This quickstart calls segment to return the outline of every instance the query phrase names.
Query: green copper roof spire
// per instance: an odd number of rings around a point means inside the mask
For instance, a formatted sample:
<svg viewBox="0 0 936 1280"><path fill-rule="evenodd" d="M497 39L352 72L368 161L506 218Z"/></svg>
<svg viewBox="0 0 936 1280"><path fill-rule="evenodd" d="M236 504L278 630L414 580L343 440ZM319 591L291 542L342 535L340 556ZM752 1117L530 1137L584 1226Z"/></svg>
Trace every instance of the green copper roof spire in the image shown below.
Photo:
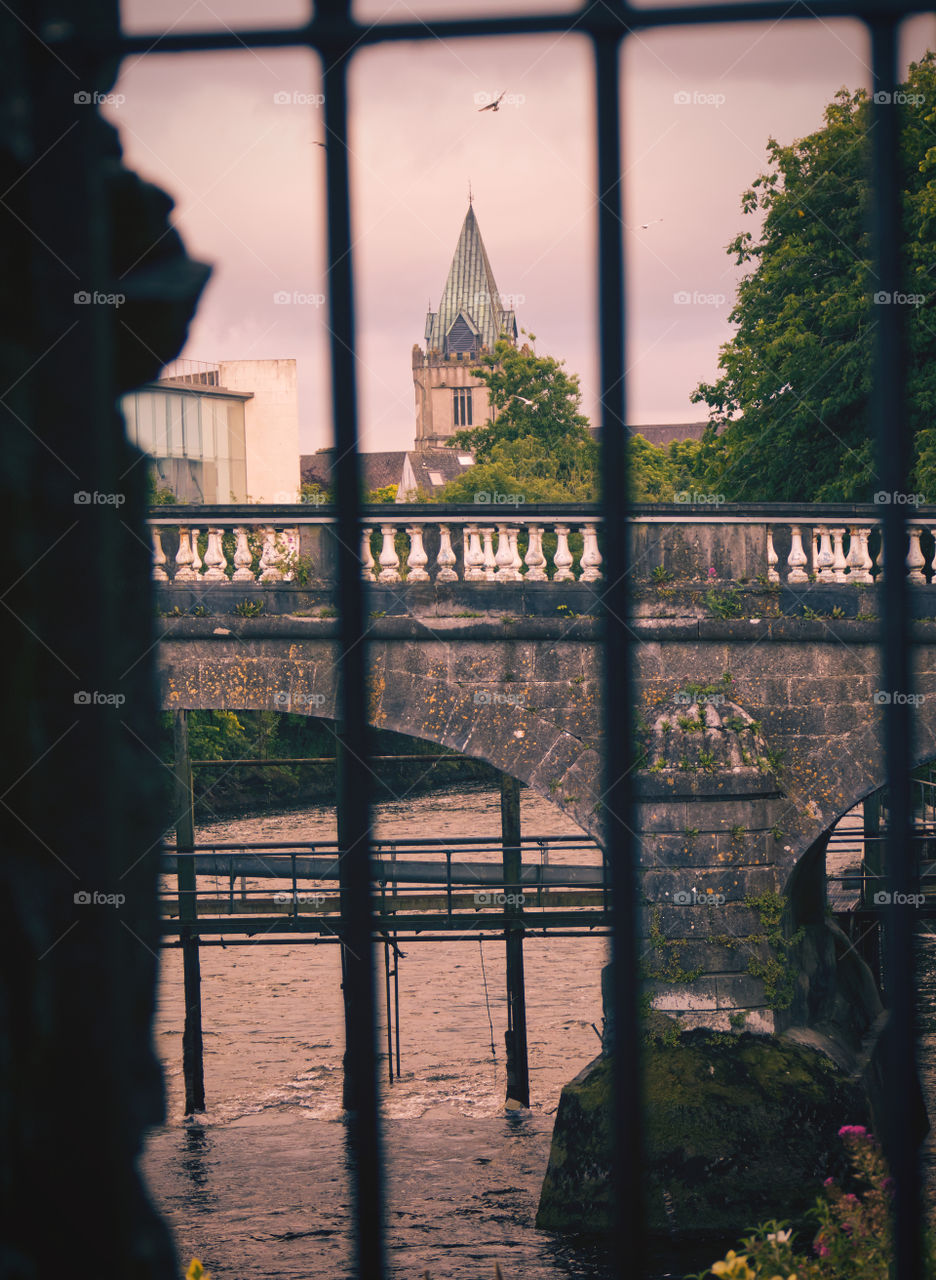
<svg viewBox="0 0 936 1280"><path fill-rule="evenodd" d="M428 313L425 336L428 349L439 351L446 356L464 353L475 355L482 347L492 350L498 338L504 333L512 341L516 341L517 327L513 311L503 307L473 208L470 201L438 311Z"/></svg>

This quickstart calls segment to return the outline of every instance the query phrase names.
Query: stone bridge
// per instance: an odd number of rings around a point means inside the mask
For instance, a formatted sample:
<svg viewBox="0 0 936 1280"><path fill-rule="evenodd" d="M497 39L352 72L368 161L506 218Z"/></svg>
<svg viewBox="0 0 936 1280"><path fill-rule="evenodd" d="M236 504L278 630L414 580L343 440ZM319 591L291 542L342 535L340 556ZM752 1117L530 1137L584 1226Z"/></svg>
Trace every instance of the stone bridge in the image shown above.
<svg viewBox="0 0 936 1280"><path fill-rule="evenodd" d="M646 955L656 1008L681 1015L682 1025L772 1030L836 1019L846 947L824 919L824 838L843 813L884 784L881 705L891 695L879 678L873 522L866 524L795 525L792 520L671 515L635 529L634 639L637 666L635 718L641 747L634 774L642 852ZM495 564L516 574L467 580L475 537L484 569L484 529L466 520L460 541L435 530L436 578L423 577L432 538L409 524L401 556L399 522L384 525L370 580L370 717L372 724L480 758L522 781L600 839L602 820L600 537L584 528L577 544L573 520L550 544L548 523L535 513L539 535L517 518L500 526ZM231 581L231 563L212 580L203 547L193 576L160 581L159 664L163 708L281 710L333 719L336 715L338 626L326 575L296 572L304 538L277 549L283 526L268 523L248 562L250 530L242 525L232 544L254 577ZM931 584L932 539L922 524L907 546L917 617L915 762L936 757L936 584ZM200 545L189 524L178 539L175 563L180 564ZM550 576L529 578L545 547L554 557ZM400 572L416 545L416 575ZM223 553L224 530L217 528L215 561ZM525 548L526 575L515 567Z"/></svg>

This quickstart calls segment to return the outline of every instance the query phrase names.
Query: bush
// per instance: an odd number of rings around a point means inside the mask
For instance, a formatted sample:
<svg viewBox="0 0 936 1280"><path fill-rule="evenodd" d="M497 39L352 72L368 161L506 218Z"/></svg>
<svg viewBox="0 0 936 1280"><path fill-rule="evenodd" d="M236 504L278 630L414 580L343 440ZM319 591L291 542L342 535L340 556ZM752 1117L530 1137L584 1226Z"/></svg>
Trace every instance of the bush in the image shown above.
<svg viewBox="0 0 936 1280"><path fill-rule="evenodd" d="M892 1186L882 1152L874 1137L862 1126L845 1126L838 1132L846 1148L851 1174L848 1182L855 1189L847 1190L833 1178L827 1178L821 1195L810 1212L819 1225L809 1253L796 1253L793 1232L781 1222L764 1223L712 1267L693 1278L717 1277L724 1280L888 1280L892 1246ZM931 1236L926 1238L927 1275L936 1275L936 1254Z"/></svg>

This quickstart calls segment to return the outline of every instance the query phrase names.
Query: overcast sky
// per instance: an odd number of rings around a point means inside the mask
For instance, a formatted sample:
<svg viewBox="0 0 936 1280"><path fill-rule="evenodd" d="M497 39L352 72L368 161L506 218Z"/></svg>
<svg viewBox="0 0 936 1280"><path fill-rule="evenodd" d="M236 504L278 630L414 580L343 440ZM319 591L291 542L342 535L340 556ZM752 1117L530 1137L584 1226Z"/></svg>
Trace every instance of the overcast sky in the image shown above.
<svg viewBox="0 0 936 1280"><path fill-rule="evenodd" d="M362 51L353 64L351 137L362 446L368 450L412 448L415 424L410 348L423 338L426 309L437 306L467 207L469 188L500 291L512 298L520 326L536 334L538 348L581 376L586 414L596 419L595 189L593 92L588 42L571 36L393 46ZM839 88L869 85L868 45L859 23L811 21L707 31L648 33L629 39L624 59L625 182L629 323L629 419L634 423L694 421L706 416L688 397L697 383L715 376L738 273L724 248L737 232L757 225L740 211L740 195L764 167L768 136L788 142L821 126L823 108ZM313 143L325 139L318 63L305 53L244 53L150 57L126 63L115 91L125 99L106 113L119 128L128 164L174 196L176 221L191 254L215 267L183 355L198 360L293 357L298 361L302 451L330 444L327 308L316 301L324 292L324 152ZM137 32L302 21L304 7L289 0L225 0L134 0L124 5L124 25ZM450 15L464 9L464 0L357 0L360 18ZM919 18L905 27L905 61L932 44L933 20ZM553 0L510 0L511 11L563 7ZM471 12L505 11L504 0L472 0ZM497 113L477 108L502 91L508 94Z"/></svg>

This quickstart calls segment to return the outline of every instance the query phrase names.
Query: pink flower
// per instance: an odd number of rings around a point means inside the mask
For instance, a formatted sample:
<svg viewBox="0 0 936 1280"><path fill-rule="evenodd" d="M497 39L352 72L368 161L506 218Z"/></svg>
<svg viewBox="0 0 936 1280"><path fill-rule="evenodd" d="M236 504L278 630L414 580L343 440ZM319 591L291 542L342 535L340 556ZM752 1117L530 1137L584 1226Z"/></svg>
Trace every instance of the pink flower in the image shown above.
<svg viewBox="0 0 936 1280"><path fill-rule="evenodd" d="M868 1136L868 1130L863 1126L843 1126L838 1132L838 1137L864 1137Z"/></svg>
<svg viewBox="0 0 936 1280"><path fill-rule="evenodd" d="M712 578L717 576L716 569L711 566L708 569L708 577Z"/></svg>
<svg viewBox="0 0 936 1280"><path fill-rule="evenodd" d="M830 1251L828 1247L823 1243L818 1246L818 1250L820 1257L827 1257Z"/></svg>
<svg viewBox="0 0 936 1280"><path fill-rule="evenodd" d="M831 1176L824 1180L823 1185L828 1187L835 1185L835 1179Z"/></svg>

